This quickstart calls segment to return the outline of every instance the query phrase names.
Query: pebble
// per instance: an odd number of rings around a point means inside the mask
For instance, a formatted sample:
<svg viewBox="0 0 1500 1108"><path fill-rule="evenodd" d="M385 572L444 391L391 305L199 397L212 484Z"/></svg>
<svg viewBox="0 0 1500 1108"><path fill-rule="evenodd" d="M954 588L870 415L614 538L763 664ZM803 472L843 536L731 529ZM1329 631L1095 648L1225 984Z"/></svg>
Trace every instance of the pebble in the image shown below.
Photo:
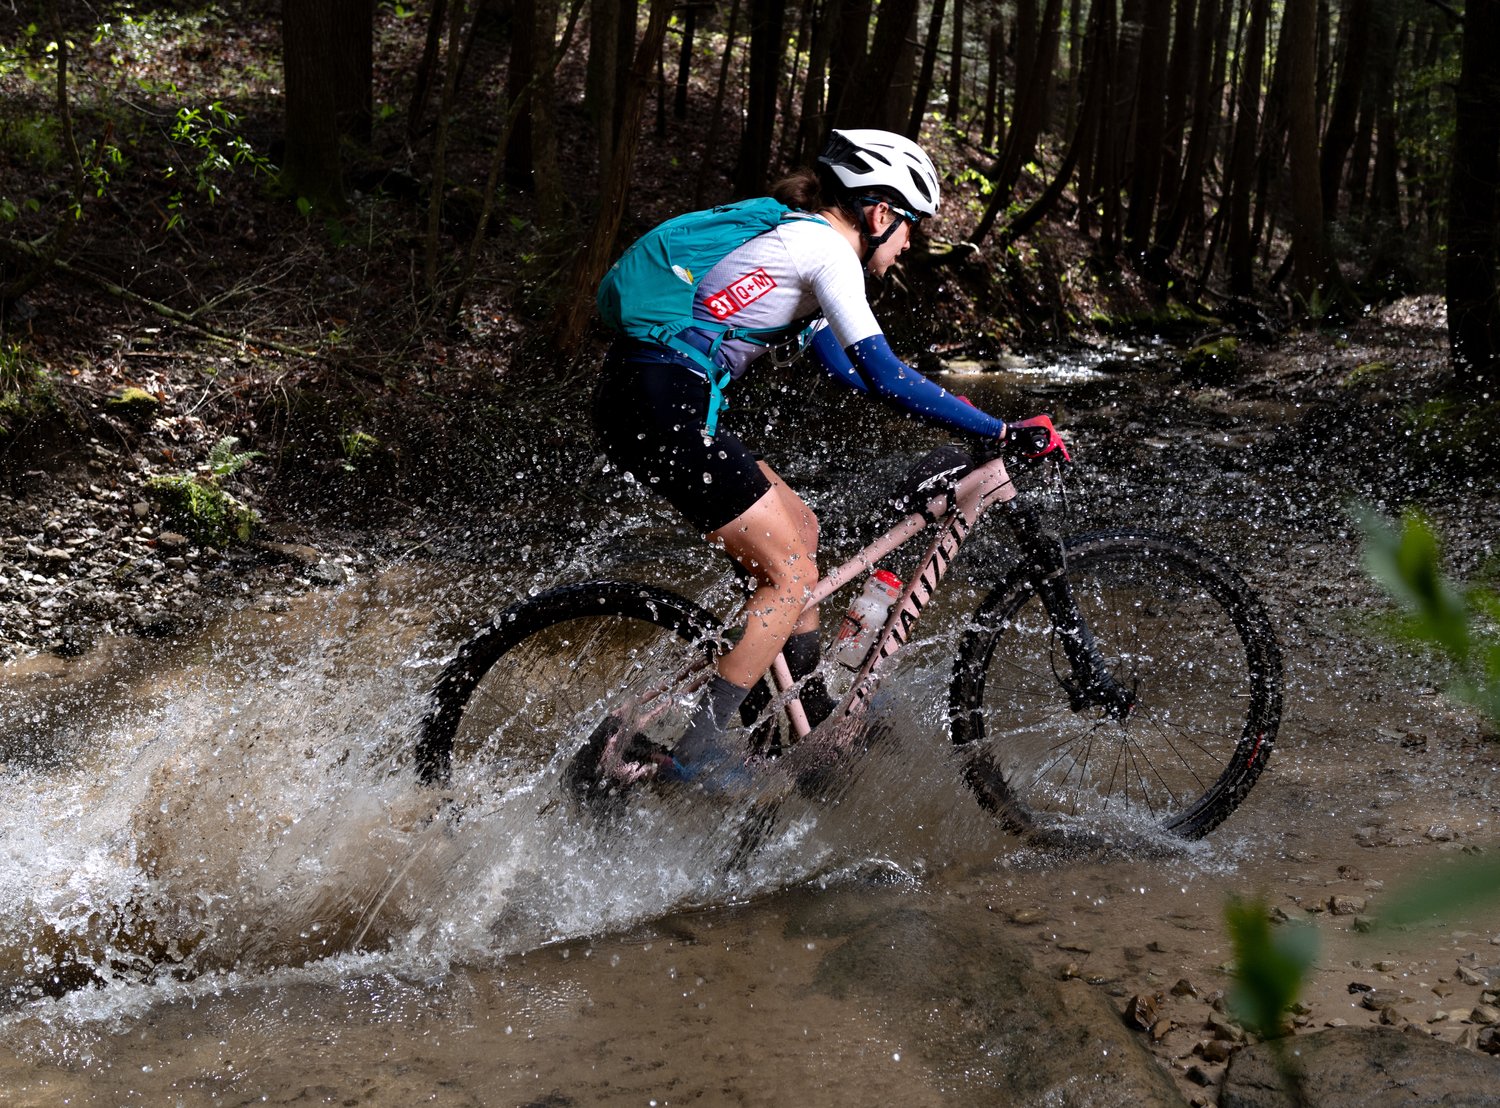
<svg viewBox="0 0 1500 1108"><path fill-rule="evenodd" d="M1465 966L1460 965L1457 969L1456 974L1457 979L1463 984L1473 986L1488 986L1489 982L1488 977Z"/></svg>

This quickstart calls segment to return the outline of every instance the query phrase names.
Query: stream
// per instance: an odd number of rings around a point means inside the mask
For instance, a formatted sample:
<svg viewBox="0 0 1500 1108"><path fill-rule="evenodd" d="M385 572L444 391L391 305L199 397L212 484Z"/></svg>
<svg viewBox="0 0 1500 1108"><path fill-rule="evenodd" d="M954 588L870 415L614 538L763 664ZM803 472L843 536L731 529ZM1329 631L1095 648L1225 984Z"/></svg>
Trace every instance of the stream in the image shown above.
<svg viewBox="0 0 1500 1108"><path fill-rule="evenodd" d="M1471 715L1441 697L1425 662L1369 633L1374 598L1342 507L1349 485L1272 448L1296 410L1271 381L1194 400L1165 371L1119 372L1096 355L951 370L938 379L1000 414L1052 410L1081 460L1068 488L1066 530L1129 523L1186 533L1229 556L1266 599L1285 652L1287 701L1276 756L1241 810L1203 843L1140 840L1068 853L1022 844L975 804L944 745L942 722L956 629L1007 556L1000 528L974 540L920 631L880 709L887 733L837 803L791 803L749 859L730 866L739 840L736 813L702 805L640 806L622 823L589 822L536 784L451 818L411 777L410 739L437 671L471 629L525 594L597 575L650 579L727 615L737 592L732 574L667 511L583 451L576 474L521 451L512 495L533 507L433 541L340 588L312 592L279 610L245 604L184 641L111 640L63 666L17 661L0 670L0 732L29 739L0 780L0 1101L10 1104L770 1104L1141 1103L1195 1095L1184 1074L1212 992L1227 987L1224 898L1262 893L1307 909L1337 892L1369 898L1450 846L1493 840L1500 760ZM817 443L779 468L821 516L828 566L894 518L882 492L936 437L856 399L798 390L774 375L731 412L746 440ZM1116 1018L1128 997L1191 979L1176 1037L1149 1042ZM1471 949L1500 964L1483 920L1463 932L1402 939L1386 953L1413 974ZM1312 1019L1343 1018L1348 961L1374 962L1343 921L1329 936ZM1049 1023L1010 1027L995 1014L996 990L1012 987L1053 1019L1078 1010L1083 1039ZM1495 517L1455 499L1448 525L1492 544Z"/></svg>

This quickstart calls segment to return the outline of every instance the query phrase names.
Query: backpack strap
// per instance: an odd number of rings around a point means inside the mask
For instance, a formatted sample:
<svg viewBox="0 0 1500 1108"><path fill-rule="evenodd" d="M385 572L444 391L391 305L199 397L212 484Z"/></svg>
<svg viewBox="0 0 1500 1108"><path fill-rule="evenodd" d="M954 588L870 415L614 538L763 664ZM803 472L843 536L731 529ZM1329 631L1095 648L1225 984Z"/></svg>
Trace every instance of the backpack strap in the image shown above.
<svg viewBox="0 0 1500 1108"><path fill-rule="evenodd" d="M711 442L716 435L719 415L728 402L723 392L732 379L731 372L714 361L721 346L727 340L747 341L769 347L763 336L796 334L800 352L806 347L813 325L823 314L819 313L780 327L760 328L729 327L698 319L655 328L652 334L653 340L690 358L704 373L710 389L709 401L703 434L705 442ZM715 335L706 352L682 337L683 331L691 328ZM782 214L779 222L809 220L829 225L827 220L815 214L791 209Z"/></svg>

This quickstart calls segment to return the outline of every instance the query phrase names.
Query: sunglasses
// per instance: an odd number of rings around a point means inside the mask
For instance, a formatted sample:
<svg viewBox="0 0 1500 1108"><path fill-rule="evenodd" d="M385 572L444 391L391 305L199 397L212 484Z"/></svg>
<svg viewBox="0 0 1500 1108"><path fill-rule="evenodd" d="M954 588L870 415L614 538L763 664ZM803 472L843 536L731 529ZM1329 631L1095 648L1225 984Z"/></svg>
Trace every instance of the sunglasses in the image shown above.
<svg viewBox="0 0 1500 1108"><path fill-rule="evenodd" d="M907 210L879 197L868 196L860 198L860 203L870 205L885 204L892 213L915 228L924 216Z"/></svg>

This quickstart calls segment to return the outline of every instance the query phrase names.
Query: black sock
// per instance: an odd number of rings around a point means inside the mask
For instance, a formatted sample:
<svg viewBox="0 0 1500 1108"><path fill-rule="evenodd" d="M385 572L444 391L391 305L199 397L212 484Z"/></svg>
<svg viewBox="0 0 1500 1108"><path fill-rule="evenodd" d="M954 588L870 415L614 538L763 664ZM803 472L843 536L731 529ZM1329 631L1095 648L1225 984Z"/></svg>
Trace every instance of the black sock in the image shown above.
<svg viewBox="0 0 1500 1108"><path fill-rule="evenodd" d="M687 729L674 748L673 754L676 759L687 764L722 758L727 752L723 748L723 740L730 720L748 694L747 690L716 674L710 680L701 700L690 719Z"/></svg>
<svg viewBox="0 0 1500 1108"><path fill-rule="evenodd" d="M820 659L820 635L817 629L791 635L782 650L793 680L806 679L801 686L800 699L805 713L811 726L815 727L829 716L836 706L829 694L821 676L807 677L817 665Z"/></svg>

